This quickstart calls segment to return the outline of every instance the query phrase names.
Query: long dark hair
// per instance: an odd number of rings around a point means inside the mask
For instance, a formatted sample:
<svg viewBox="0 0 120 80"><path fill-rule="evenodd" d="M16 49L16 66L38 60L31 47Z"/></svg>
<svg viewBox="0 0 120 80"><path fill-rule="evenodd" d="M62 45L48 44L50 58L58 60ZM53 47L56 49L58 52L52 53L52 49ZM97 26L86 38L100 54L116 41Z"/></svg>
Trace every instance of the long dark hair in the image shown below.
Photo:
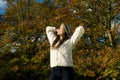
<svg viewBox="0 0 120 80"><path fill-rule="evenodd" d="M63 39L60 39L60 35L57 35L57 33L56 33L56 39L54 40L52 45L53 48L59 48L68 39L70 38L67 36L66 32L62 35L63 36ZM58 43L58 45L56 45ZM59 43L58 42L59 42ZM55 45L56 45L56 46Z"/></svg>

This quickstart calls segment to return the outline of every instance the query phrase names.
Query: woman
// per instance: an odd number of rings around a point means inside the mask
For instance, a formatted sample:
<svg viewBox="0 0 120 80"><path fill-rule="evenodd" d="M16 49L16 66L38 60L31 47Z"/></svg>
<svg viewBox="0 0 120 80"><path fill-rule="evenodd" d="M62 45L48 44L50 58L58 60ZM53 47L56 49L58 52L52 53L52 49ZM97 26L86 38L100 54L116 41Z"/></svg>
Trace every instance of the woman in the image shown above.
<svg viewBox="0 0 120 80"><path fill-rule="evenodd" d="M70 29L69 27L62 23L58 29L54 28L56 27L51 27L49 25L46 29L46 32L48 39L50 43L50 63L51 71L50 80L73 80L73 67L72 52L73 49L84 33L85 32L83 26L81 26L77 27L75 31L71 37L70 33L71 35Z"/></svg>

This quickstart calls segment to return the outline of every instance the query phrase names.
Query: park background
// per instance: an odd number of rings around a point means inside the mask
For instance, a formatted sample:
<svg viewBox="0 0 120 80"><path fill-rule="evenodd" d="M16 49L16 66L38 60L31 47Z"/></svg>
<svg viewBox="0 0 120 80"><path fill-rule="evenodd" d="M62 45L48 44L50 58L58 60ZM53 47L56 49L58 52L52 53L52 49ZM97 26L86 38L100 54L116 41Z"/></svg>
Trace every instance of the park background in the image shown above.
<svg viewBox="0 0 120 80"><path fill-rule="evenodd" d="M63 22L67 24L72 28L72 32L74 32L74 29L80 25L84 26L86 32L77 45L73 51L74 69L74 76L75 80L119 80L120 78L120 22L120 1L118 0L36 0L0 0L0 56L0 80L48 80L49 78L50 73L49 50L49 43L46 36L45 29L46 31L46 26L53 26L58 27ZM2 1L5 5L1 4Z"/></svg>

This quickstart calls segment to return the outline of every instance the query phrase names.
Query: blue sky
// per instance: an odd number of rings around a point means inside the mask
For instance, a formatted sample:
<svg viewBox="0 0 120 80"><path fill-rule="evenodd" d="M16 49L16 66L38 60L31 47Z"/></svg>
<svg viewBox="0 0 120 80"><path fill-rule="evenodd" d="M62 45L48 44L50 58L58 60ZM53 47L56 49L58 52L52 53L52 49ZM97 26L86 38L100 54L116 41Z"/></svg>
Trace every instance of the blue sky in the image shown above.
<svg viewBox="0 0 120 80"><path fill-rule="evenodd" d="M37 0L35 1L41 2L45 1L43 0Z"/></svg>
<svg viewBox="0 0 120 80"><path fill-rule="evenodd" d="M2 0L0 0L0 14L4 14L5 12L5 10L7 6L7 2Z"/></svg>
<svg viewBox="0 0 120 80"><path fill-rule="evenodd" d="M7 2L2 0L0 0L0 14L4 14L5 12L6 7L7 9ZM45 0L35 0L38 2L43 2Z"/></svg>

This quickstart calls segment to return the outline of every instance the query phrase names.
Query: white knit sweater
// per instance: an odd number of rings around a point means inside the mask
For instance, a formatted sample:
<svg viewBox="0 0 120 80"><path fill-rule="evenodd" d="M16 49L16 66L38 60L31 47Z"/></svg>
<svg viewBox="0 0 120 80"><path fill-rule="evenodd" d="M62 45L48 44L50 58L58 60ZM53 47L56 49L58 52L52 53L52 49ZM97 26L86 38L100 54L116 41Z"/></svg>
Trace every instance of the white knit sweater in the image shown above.
<svg viewBox="0 0 120 80"><path fill-rule="evenodd" d="M80 39L84 33L85 32L83 26L80 26L76 28L74 33L73 34L70 39L66 40L59 48L50 48L50 65L51 69L53 67L59 66L68 67L73 67L73 66L72 51L74 47ZM56 28L54 27L47 26L46 31L48 39L50 43L51 46L53 42L55 40L56 36L54 33L56 32Z"/></svg>

